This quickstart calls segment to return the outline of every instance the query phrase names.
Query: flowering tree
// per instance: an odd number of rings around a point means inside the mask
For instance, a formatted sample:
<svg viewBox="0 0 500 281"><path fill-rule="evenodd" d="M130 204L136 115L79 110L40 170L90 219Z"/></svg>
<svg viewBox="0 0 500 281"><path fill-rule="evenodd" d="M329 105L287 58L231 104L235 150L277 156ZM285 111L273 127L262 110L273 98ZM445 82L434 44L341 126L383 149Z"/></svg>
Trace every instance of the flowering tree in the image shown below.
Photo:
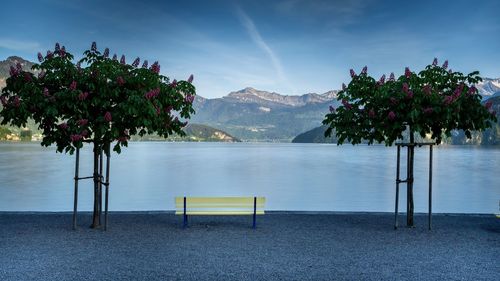
<svg viewBox="0 0 500 281"><path fill-rule="evenodd" d="M55 143L59 152L67 152L71 154L85 143L92 143L94 147L94 211L92 227L99 227L98 206L99 196L98 159L102 150L107 156L111 153L110 144L115 142L113 150L120 154L122 146L126 146L131 135L142 135L155 133L166 138L173 133L184 135L182 129L187 123L178 118L189 118L194 112L192 105L195 94L195 88L191 83L193 79L192 74L187 81L170 81L169 78L160 74L160 66L157 61L148 68L148 62L144 61L141 68L139 58L135 59L131 65L127 64L123 55L119 62L116 55L109 57L109 49L105 49L103 53L99 52L94 41L90 50L85 51L82 59L75 63L71 54L66 51L65 47L56 44L54 52L48 51L45 56L38 52L39 64L33 65L33 70L39 72L37 76L29 72L22 71L21 65L11 66L10 75L0 97L3 108L0 115L3 119L1 124L9 124L17 126L25 126L28 119L32 119L38 124L43 136L42 145L47 146Z"/></svg>
<svg viewBox="0 0 500 281"><path fill-rule="evenodd" d="M385 75L377 80L368 75L366 66L358 76L351 68L350 73L352 79L348 86L342 84L342 89L338 94L338 99L343 104L336 109L330 106L330 113L326 114L323 124L328 125L325 136L330 136L334 129L340 145L346 141L353 144L359 144L364 140L371 144L375 142L391 145L397 140L403 140L403 133L409 134L409 144L415 144L414 133L418 134L423 138L429 136L439 144L444 136L451 136L452 130L463 130L469 139L472 131L488 129L496 119L495 112L491 111L491 103L481 104L481 97L474 85L482 80L477 71L471 73L467 75L448 69L448 61L439 67L436 58L433 63L418 73L412 72L409 68L405 68L405 73L396 79L393 72L387 80ZM413 227L413 203L412 184L411 179L409 190L411 203L408 224ZM413 157L411 157L411 167L413 167Z"/></svg>

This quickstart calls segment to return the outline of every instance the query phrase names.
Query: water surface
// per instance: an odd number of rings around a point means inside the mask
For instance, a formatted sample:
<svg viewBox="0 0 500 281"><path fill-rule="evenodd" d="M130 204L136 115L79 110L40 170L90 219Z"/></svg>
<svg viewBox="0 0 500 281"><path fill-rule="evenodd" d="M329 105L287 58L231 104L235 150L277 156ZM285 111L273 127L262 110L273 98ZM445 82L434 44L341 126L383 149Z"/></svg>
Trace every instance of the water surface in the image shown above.
<svg viewBox="0 0 500 281"><path fill-rule="evenodd" d="M266 196L268 210L348 211L376 211L385 212L394 210L396 159L396 147L311 144L241 143L188 143L134 142L119 155L113 153L111 165L110 211L141 210L173 210L175 196ZM56 153L54 147L45 148L36 143L0 143L0 211L72 211L73 197L74 155ZM433 212L458 213L497 213L499 209L500 191L500 148L461 146L442 146L434 150ZM415 209L419 212L427 212L428 148L417 148L416 153L415 178ZM79 210L92 210L92 184L89 179L80 183ZM85 147L81 153L81 176L91 176L92 152L90 147ZM405 189L402 185L400 206L405 206Z"/></svg>

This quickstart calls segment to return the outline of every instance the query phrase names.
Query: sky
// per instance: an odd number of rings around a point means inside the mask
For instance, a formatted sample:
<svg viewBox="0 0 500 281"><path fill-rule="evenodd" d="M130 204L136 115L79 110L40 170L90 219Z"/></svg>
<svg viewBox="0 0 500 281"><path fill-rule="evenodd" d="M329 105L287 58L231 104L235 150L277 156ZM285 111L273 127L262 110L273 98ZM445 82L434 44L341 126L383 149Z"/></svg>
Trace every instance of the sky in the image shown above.
<svg viewBox="0 0 500 281"><path fill-rule="evenodd" d="M422 69L436 57L442 62L447 59L452 69L466 73L479 70L483 77L500 78L500 0L468 1L383 1L369 0L359 1L283 0L269 1L263 0L241 1L234 0L208 1L158 1L38 0L6 1L1 3L2 9L0 41L0 61L13 54L36 62L37 51L44 53L58 42L78 58L95 40L99 49L110 48L112 53L125 54L129 63L136 57L160 62L162 73L172 79L183 80L193 74L198 96L214 98L248 87L290 95L317 93L338 89L343 82L349 83L349 68L358 72L366 65L370 74L376 77L393 72L401 74L406 66L416 70Z"/></svg>

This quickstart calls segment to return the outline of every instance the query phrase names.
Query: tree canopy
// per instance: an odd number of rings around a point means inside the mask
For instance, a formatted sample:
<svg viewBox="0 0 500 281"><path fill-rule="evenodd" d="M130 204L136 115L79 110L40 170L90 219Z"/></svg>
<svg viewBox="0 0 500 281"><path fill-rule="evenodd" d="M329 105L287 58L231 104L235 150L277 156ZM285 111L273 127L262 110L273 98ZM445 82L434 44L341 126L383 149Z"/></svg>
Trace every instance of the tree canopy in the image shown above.
<svg viewBox="0 0 500 281"><path fill-rule="evenodd" d="M438 66L437 58L433 63L418 73L406 68L405 73L396 79L392 72L387 80L385 74L378 80L368 75L366 66L358 76L351 68L350 72L352 80L347 86L343 84L342 89L338 94L338 99L343 104L336 109L330 106L330 111L325 117L322 124L329 125L324 135L329 137L334 129L340 145L346 141L353 144L358 144L365 140L370 144L376 142L391 145L398 139L402 140L404 132L417 133L422 137L429 135L439 144L444 136L450 136L453 130L463 130L469 139L472 131L488 129L497 120L490 103L481 104L481 96L474 85L482 80L477 70L467 75L449 69L447 60L442 66Z"/></svg>
<svg viewBox="0 0 500 281"><path fill-rule="evenodd" d="M3 119L1 123L24 127L29 119L33 119L39 126L43 133L42 145L47 146L55 143L59 152L73 153L76 148L82 147L84 142L92 142L99 145L116 142L113 150L120 153L122 146L126 146L131 135L157 134L166 137L174 133L183 135L182 128L188 123L184 121L194 113L192 105L195 95L195 88L192 84L193 76L185 81L172 81L167 77L160 74L160 65L156 61L148 68L147 60L139 67L140 59L136 58L131 64L126 64L126 58L122 55L119 61L116 54L111 58L107 48L101 53L94 42L90 49L85 51L82 58L75 62L73 55L66 51L65 47L56 44L54 52L48 50L45 56L38 52L39 64L35 64L32 68L38 75L22 70L20 65L10 67L10 75L0 97L3 108L0 115Z"/></svg>

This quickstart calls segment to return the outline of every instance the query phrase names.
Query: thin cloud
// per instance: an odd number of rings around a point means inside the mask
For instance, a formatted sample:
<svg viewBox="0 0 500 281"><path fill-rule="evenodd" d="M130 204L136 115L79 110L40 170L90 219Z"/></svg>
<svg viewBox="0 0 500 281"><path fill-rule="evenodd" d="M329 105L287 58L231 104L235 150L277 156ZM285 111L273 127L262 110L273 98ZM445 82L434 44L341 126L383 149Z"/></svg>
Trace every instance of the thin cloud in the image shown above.
<svg viewBox="0 0 500 281"><path fill-rule="evenodd" d="M285 74L281 63L275 53L265 41L262 37L260 33L252 20L239 6L236 10L237 10L238 15L241 22L249 34L251 38L258 47L264 51L271 61L274 68L280 80L288 85L289 89L295 94L294 87L291 86Z"/></svg>
<svg viewBox="0 0 500 281"><path fill-rule="evenodd" d="M0 48L3 48L16 51L36 51L40 49L40 45L38 42L28 41L14 40L12 39L0 38Z"/></svg>

